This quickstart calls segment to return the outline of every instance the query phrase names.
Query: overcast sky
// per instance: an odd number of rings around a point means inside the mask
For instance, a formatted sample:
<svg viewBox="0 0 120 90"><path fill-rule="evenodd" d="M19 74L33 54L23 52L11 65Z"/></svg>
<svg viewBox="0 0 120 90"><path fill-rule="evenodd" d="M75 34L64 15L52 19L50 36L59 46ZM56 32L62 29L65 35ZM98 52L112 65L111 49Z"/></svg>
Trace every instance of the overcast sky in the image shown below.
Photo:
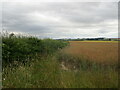
<svg viewBox="0 0 120 90"><path fill-rule="evenodd" d="M2 6L2 10L3 14L2 20L3 28L9 32L20 33L32 35L35 35L41 38L83 38L102 37L118 37L118 3L116 2L4 2Z"/></svg>

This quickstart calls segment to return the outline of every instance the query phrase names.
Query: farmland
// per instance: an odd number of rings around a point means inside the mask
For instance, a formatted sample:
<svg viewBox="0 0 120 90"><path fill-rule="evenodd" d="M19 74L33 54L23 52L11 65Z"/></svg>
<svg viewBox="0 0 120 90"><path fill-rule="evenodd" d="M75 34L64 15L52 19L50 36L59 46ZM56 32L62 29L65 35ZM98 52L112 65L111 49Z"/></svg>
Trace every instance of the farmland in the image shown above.
<svg viewBox="0 0 120 90"><path fill-rule="evenodd" d="M116 41L70 41L70 46L64 49L63 52L74 55L75 56L87 58L90 60L92 60L102 63L116 63L118 60L118 42Z"/></svg>
<svg viewBox="0 0 120 90"><path fill-rule="evenodd" d="M14 36L16 35L11 36L11 34L9 35L3 35L2 51L3 67L2 78L2 82L3 88L117 88L118 86L118 72L117 59L118 57L117 52L118 48L117 46L118 42L92 42L69 41L71 42L48 39L38 39L37 37L25 36Z"/></svg>

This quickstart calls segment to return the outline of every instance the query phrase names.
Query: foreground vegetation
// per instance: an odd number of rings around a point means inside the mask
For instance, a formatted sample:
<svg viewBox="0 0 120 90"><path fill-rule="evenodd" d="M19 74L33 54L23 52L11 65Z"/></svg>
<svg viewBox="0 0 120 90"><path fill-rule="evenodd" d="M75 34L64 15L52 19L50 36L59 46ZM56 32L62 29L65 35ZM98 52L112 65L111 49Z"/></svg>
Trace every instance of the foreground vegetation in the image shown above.
<svg viewBox="0 0 120 90"><path fill-rule="evenodd" d="M67 46L67 44L69 48L69 44L68 42L55 40L49 39L45 39L43 40L33 37L13 36L11 37L9 34L6 38L6 36L3 37L3 47L2 45L3 51L3 78L3 87L6 88L117 88L118 86L118 70L117 63L111 64L103 64L92 61L89 60L82 57L78 57L74 56L64 53L61 49ZM19 46L18 42L19 43L21 44Z"/></svg>
<svg viewBox="0 0 120 90"><path fill-rule="evenodd" d="M118 86L118 74L116 68L116 66L107 66L101 65L101 66L95 63L93 63L81 61L81 65L80 63L78 64L79 60L80 59L76 59L76 61L74 61L74 64L70 63L69 65L67 62L66 68L69 68L66 70L62 69L60 61L59 62L60 56L59 59L54 56L47 56L49 57L40 58L26 64L27 65L19 64L19 67L15 67L15 66L11 68L10 67L6 67L3 72L3 87L10 88L49 88L117 88ZM72 57L68 59L68 61L72 60ZM91 66L88 66L88 64L91 64ZM74 66L76 66L76 67L75 69ZM78 68L77 65L79 66Z"/></svg>

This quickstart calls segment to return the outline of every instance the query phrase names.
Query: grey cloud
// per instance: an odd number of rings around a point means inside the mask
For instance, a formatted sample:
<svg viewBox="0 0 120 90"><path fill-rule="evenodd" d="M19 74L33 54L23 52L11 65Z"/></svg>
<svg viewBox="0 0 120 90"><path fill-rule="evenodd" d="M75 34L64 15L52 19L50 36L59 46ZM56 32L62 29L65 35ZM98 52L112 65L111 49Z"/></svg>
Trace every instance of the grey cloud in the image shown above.
<svg viewBox="0 0 120 90"><path fill-rule="evenodd" d="M108 3L101 3L97 2L87 3L80 2L74 3L68 3L62 2L56 3L58 2L42 3L38 3L32 2L34 3L22 2L23 3L18 2L14 3L16 2L9 3L5 2L3 5L3 24L5 29L12 32L18 32L29 33L35 35L36 35L42 38L45 37L57 38L68 37L95 37L100 34L103 35L103 34L108 37L111 37L111 34L111 33L108 32L112 32L117 33L117 13L118 15L117 8L117 3L112 3L114 2ZM113 36L112 37L115 37L118 35L112 34ZM112 24L108 24L111 23L114 21L114 23ZM84 33L83 31L84 29Z"/></svg>

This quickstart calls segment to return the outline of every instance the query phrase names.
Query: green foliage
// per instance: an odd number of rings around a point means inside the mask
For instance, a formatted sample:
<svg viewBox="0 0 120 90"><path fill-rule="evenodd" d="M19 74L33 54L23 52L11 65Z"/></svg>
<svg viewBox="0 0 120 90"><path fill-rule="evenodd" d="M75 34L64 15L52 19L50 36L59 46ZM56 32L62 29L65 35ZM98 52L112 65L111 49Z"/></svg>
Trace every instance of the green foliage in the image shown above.
<svg viewBox="0 0 120 90"><path fill-rule="evenodd" d="M63 48L68 45L68 42L61 41L49 39L44 39L43 42L43 46L44 50L47 54L51 54L56 51Z"/></svg>
<svg viewBox="0 0 120 90"><path fill-rule="evenodd" d="M43 39L43 40L36 38L38 37L27 36L29 37L25 36L16 36L13 34L8 35L10 34L5 35L5 33L2 37L2 55L3 63L6 62L4 63L8 62L9 63L15 61L26 61L32 58L29 57L38 57L35 55L46 55L51 54L55 52L59 49L60 49L64 48L67 44L67 42L61 41L50 39Z"/></svg>

